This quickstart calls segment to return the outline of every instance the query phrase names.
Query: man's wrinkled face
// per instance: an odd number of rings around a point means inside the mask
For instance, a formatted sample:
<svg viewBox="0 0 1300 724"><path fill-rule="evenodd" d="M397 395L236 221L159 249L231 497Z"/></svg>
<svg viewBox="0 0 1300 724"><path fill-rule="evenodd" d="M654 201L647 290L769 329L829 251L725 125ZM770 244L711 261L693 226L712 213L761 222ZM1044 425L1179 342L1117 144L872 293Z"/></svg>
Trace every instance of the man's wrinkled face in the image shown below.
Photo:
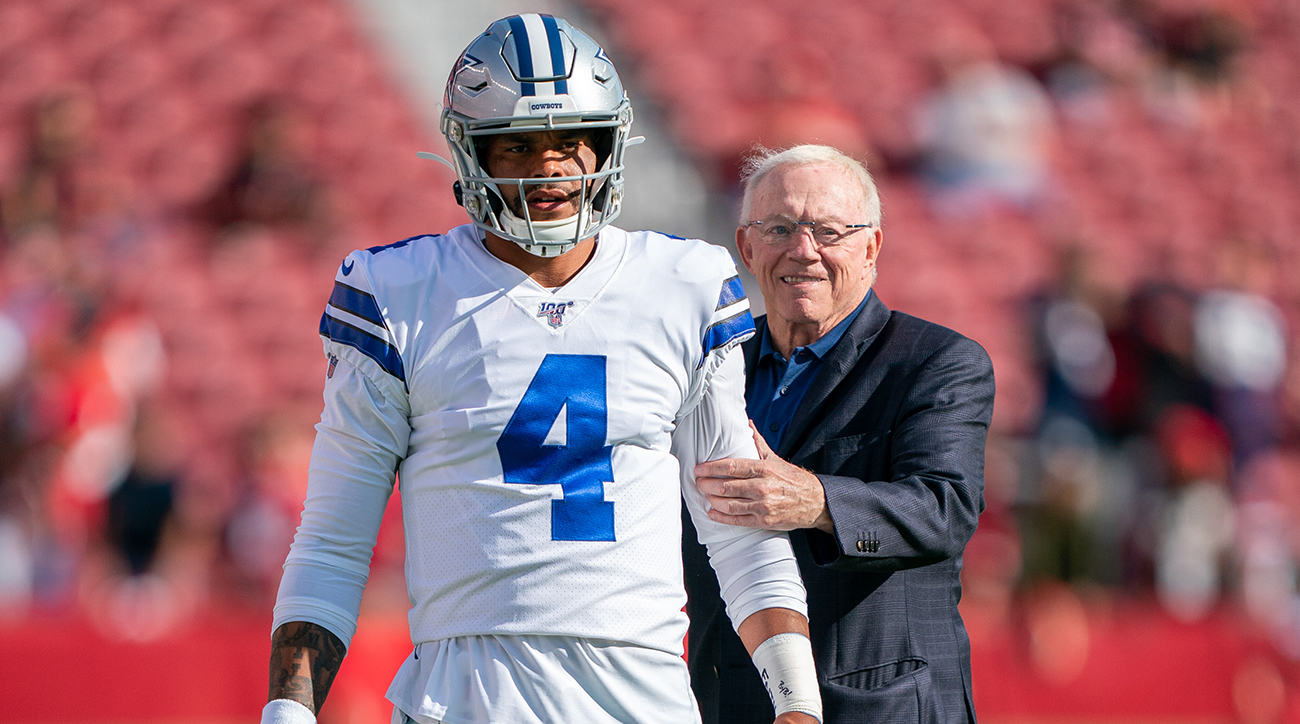
<svg viewBox="0 0 1300 724"><path fill-rule="evenodd" d="M597 157L590 131L576 129L504 134L488 137L483 144L483 166L490 175L497 178L524 179L539 179L587 174L596 171ZM526 201L528 217L535 221L550 221L568 218L577 214L582 198L581 181L524 184L523 202L517 186L503 183L499 186L506 205L517 218L526 218L523 205Z"/></svg>
<svg viewBox="0 0 1300 724"><path fill-rule="evenodd" d="M737 245L746 267L756 276L775 333L784 325L815 332L811 339L802 338L794 344L806 344L818 338L850 314L871 287L876 259L882 237L878 228L853 229L852 225L865 223L867 212L861 186L848 170L832 164L781 165L760 179L752 194L749 221L764 221L760 225L742 226L737 230ZM778 224L791 227L791 233L773 234L771 229ZM835 228L849 230L838 236L826 232Z"/></svg>

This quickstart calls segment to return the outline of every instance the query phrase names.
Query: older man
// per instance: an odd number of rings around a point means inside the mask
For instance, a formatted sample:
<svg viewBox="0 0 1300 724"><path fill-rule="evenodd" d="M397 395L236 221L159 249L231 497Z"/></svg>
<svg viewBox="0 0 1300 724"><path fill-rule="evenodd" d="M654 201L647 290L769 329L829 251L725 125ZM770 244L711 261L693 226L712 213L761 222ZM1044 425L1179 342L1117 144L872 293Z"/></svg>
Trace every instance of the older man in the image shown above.
<svg viewBox="0 0 1300 724"><path fill-rule="evenodd" d="M697 482L713 507L708 516L718 522L790 532L808 592L811 635L827 724L854 722L974 722L968 639L958 612L960 559L983 507L984 446L995 392L990 358L978 344L946 328L888 309L872 290L882 240L879 199L872 179L862 164L827 146L800 146L779 153L765 152L750 160L737 243L742 260L757 278L768 312L745 347L748 411L756 427L761 460L723 459L696 466ZM721 616L716 583L689 531L685 543L690 599L690 668L705 722L769 722L773 713L745 650Z"/></svg>

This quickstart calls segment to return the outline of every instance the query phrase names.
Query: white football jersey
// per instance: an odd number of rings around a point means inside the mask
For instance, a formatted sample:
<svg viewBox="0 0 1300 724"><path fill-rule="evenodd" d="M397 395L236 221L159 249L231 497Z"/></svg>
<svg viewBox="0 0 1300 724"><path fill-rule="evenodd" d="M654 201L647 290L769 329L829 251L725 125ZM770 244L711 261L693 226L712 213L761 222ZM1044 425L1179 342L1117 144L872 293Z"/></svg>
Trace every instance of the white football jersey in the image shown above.
<svg viewBox="0 0 1300 724"><path fill-rule="evenodd" d="M718 525L703 515L705 504L689 471L700 460L755 454L744 410L740 355L726 352L754 331L746 297L727 251L701 242L608 227L601 232L594 257L568 284L550 291L487 251L469 224L441 236L421 237L353 253L342 263L321 327L332 375L315 448L303 521L291 551L276 608L275 625L298 619L322 624L349 642L380 518L397 471L404 515L411 632L415 644L469 636L556 636L613 641L679 655L685 630L679 515L683 492L713 557L734 623L763 607L779 606L804 612L803 590L784 535Z"/></svg>

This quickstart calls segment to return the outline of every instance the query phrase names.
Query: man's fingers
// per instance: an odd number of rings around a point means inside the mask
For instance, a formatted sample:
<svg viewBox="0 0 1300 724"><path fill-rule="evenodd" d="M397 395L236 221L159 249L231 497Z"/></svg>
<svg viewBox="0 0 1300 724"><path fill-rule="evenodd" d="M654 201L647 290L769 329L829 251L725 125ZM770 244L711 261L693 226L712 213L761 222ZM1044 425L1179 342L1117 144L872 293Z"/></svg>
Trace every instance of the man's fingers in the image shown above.
<svg viewBox="0 0 1300 724"><path fill-rule="evenodd" d="M717 495L705 495L712 509L717 510L725 514L735 516L750 515L754 513L755 503L751 500L739 497L729 497Z"/></svg>
<svg viewBox="0 0 1300 724"><path fill-rule="evenodd" d="M751 479L739 478L728 478L705 477L696 479L697 487L711 499L715 497L731 499L755 499L761 494Z"/></svg>
<svg viewBox="0 0 1300 724"><path fill-rule="evenodd" d="M756 477L761 474L762 469L760 461L741 458L725 458L698 464L694 469L696 480L702 478L747 478Z"/></svg>
<svg viewBox="0 0 1300 724"><path fill-rule="evenodd" d="M729 525L756 528L761 527L752 516L734 515L730 515L722 512L716 509L711 509L707 514L709 518L717 522Z"/></svg>

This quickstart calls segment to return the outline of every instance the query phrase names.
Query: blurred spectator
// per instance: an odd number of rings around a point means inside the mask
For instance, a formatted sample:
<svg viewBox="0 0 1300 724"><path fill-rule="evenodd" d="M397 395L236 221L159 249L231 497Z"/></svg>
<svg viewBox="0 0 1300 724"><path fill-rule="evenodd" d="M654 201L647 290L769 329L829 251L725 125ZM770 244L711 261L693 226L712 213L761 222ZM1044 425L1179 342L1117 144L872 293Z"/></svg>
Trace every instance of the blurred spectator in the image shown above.
<svg viewBox="0 0 1300 724"><path fill-rule="evenodd" d="M1235 239L1221 247L1220 286L1203 295L1195 309L1196 363L1213 387L1214 409L1227 427L1233 441L1237 462L1243 464L1257 453L1274 448L1281 441L1282 427L1280 408L1281 387L1286 373L1286 357L1289 346L1283 315L1270 298L1275 291L1277 258L1267 247Z"/></svg>
<svg viewBox="0 0 1300 724"><path fill-rule="evenodd" d="M1078 419L1066 416L1053 416L1045 420L1036 445L1037 475L1028 487L1022 519L1026 576L1029 581L1046 579L1078 583L1114 583L1118 581L1121 562L1117 555L1120 526L1111 518L1107 504L1119 497L1112 493L1108 456L1093 431Z"/></svg>
<svg viewBox="0 0 1300 724"><path fill-rule="evenodd" d="M1038 475L1031 480L1023 516L1026 570L1028 577L1157 587L1170 607L1186 618L1200 617L1218 599L1231 532L1231 443L1213 416L1210 387L1197 366L1194 327L1195 297L1181 288L1159 284L1144 285L1128 303L1117 297L1098 272L1089 246L1067 247L1059 258L1058 282L1033 300L1033 317L1046 393L1037 446Z"/></svg>
<svg viewBox="0 0 1300 724"><path fill-rule="evenodd" d="M1270 635L1281 652L1293 660L1300 660L1300 595L1295 587L1300 574L1300 457L1293 451L1263 453L1252 458L1239 475L1240 503L1235 543L1239 601L1246 615Z"/></svg>
<svg viewBox="0 0 1300 724"><path fill-rule="evenodd" d="M139 406L132 436L131 458L124 476L106 496L101 546L90 550L81 578L82 603L107 636L147 642L174 630L192 616L207 599L210 556L194 555L194 537L180 514L187 460L193 448L186 428L179 417L153 399Z"/></svg>
<svg viewBox="0 0 1300 724"><path fill-rule="evenodd" d="M1113 88L1131 86L1144 76L1150 63L1140 34L1132 22L1108 9L1106 5L1088 0L1072 0L1056 4L1057 33L1060 40L1060 55L1046 72L1046 82L1064 118L1087 124L1104 124L1113 118Z"/></svg>
<svg viewBox="0 0 1300 724"><path fill-rule="evenodd" d="M1168 407L1183 404L1192 405L1208 411L1213 409L1211 388L1197 367L1195 356L1194 310L1196 301L1194 295L1180 287L1159 283L1142 285L1132 296L1129 314L1141 369L1140 394L1140 430L1152 431Z"/></svg>
<svg viewBox="0 0 1300 724"><path fill-rule="evenodd" d="M1086 423L1099 433L1110 432L1110 420L1105 404L1108 392L1115 386L1117 378L1117 357L1109 336L1111 309L1115 306L1097 274L1096 263L1088 246L1066 247L1059 255L1057 277L1054 287L1031 300L1033 335L1039 358L1039 364L1045 375L1044 416L1067 415Z"/></svg>
<svg viewBox="0 0 1300 724"><path fill-rule="evenodd" d="M312 441L308 428L292 424L287 417L273 416L247 431L241 449L239 463L245 467L233 510L227 522L224 543L232 565L233 582L246 602L255 605L265 605L274 600L282 571L282 564L298 524L302 498L306 495L306 484Z"/></svg>
<svg viewBox="0 0 1300 724"><path fill-rule="evenodd" d="M942 32L936 42L936 63L942 86L921 104L916 135L924 157L924 173L937 214L962 218L976 216L1005 207L1027 209L1040 199L1049 181L1048 163L1054 128L1053 112L1045 91L1033 77L1023 70L999 63L987 39L971 27Z"/></svg>
<svg viewBox="0 0 1300 724"><path fill-rule="evenodd" d="M1230 112L1230 94L1236 75L1235 61L1248 42L1245 27L1226 7L1214 2L1171 2L1156 0L1139 0L1125 4L1129 13L1142 33L1154 58L1153 71L1147 80L1146 96L1148 105L1159 118L1175 124L1193 126L1217 119Z"/></svg>
<svg viewBox="0 0 1300 724"><path fill-rule="evenodd" d="M121 559L128 575L140 575L153 570L166 529L170 526L184 449L176 444L176 433L170 426L171 421L152 410L146 410L138 417L134 438L133 457L125 479L109 494L107 502L106 541Z"/></svg>
<svg viewBox="0 0 1300 724"><path fill-rule="evenodd" d="M103 202L104 189L97 176L96 159L96 111L91 97L85 89L73 87L44 96L37 102L31 118L27 156L13 184L5 191L0 207L4 233L9 237L41 225L48 225L64 233L75 231L88 216L94 213Z"/></svg>
<svg viewBox="0 0 1300 724"><path fill-rule="evenodd" d="M1201 83L1212 84L1227 81L1234 72L1233 63L1246 45L1245 29L1238 19L1225 10L1210 3L1180 7L1172 3L1166 3L1154 30L1156 34L1155 39L1166 55L1170 64L1191 74Z"/></svg>
<svg viewBox="0 0 1300 724"><path fill-rule="evenodd" d="M306 122L298 111L286 102L278 99L266 99L255 104L247 111L245 146L233 171L201 209L201 215L218 229L242 223L276 226L309 234L326 230L328 205L324 186L313 169L309 154Z"/></svg>
<svg viewBox="0 0 1300 724"><path fill-rule="evenodd" d="M1196 620L1205 616L1218 602L1226 581L1233 538L1234 508L1228 489L1231 466L1231 445L1220 422L1202 408L1180 405L1168 408L1158 423L1155 433L1165 463L1168 487L1162 516L1153 523L1158 536L1155 560L1155 585L1159 599L1171 613L1183 620Z"/></svg>

